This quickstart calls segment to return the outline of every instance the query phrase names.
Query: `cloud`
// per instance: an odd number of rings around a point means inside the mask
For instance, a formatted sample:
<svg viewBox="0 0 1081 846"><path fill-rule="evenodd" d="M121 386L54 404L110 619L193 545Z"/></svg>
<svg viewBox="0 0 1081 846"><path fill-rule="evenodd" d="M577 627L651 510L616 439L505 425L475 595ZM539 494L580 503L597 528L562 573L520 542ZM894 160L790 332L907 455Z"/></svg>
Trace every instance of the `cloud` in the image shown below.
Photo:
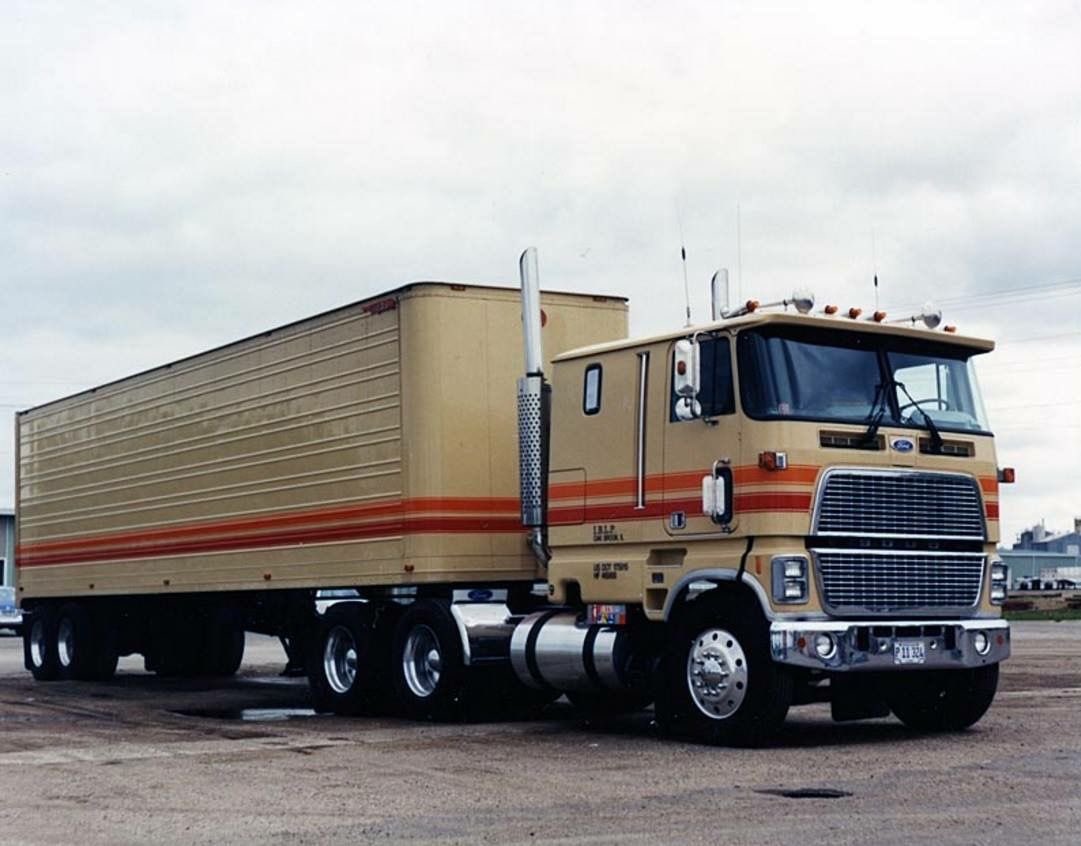
<svg viewBox="0 0 1081 846"><path fill-rule="evenodd" d="M629 294L634 332L651 332L682 323L681 233L687 248L695 315L708 313L707 281L717 266L728 265L741 294L771 299L808 284L824 299L870 305L875 268L889 310L952 297L948 319L1005 341L981 366L989 407L1063 402L1042 412L1003 411L1000 447L1028 481L1004 497L1010 532L1042 516L1065 526L1081 499L1062 479L1081 477L1075 408L1063 386L1079 383L1076 363L1043 369L1040 360L1078 351L1077 296L987 308L981 295L1081 276L1076 245L1081 242L1081 19L1075 5L880 3L722 5L713 3L398 4L371 8L349 3L14 3L0 11L0 254L10 324L0 352L0 396L21 405L151 366L419 278L514 283L519 250L537 244L544 283L554 288ZM0 443L0 506L11 499L11 464ZM1046 345L1008 340L1059 333ZM1060 448L1052 462L1040 434Z"/></svg>

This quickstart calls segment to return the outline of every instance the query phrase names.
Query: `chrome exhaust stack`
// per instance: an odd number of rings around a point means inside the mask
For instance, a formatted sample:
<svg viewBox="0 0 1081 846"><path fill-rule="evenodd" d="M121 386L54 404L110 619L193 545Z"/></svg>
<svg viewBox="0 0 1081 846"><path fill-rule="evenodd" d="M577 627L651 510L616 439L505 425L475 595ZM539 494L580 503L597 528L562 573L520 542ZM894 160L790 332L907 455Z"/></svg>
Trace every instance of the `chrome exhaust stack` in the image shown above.
<svg viewBox="0 0 1081 846"><path fill-rule="evenodd" d="M530 247L523 252L519 261L522 295L522 312L525 355L525 375L518 380L517 398L521 510L522 524L531 529L531 546L538 560L546 566L549 558L546 534L548 457L550 409L550 387L544 378L541 333L542 321L536 248Z"/></svg>

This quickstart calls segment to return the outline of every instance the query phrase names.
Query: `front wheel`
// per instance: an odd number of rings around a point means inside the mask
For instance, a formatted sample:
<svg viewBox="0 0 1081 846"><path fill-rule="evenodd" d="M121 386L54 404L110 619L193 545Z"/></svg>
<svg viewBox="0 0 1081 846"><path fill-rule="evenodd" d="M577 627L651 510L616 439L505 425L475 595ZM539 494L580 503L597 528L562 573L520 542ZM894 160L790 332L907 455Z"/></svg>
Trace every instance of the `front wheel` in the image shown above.
<svg viewBox="0 0 1081 846"><path fill-rule="evenodd" d="M899 674L890 683L887 699L890 708L905 725L916 730L937 732L964 730L980 720L991 705L997 690L999 668L998 663L972 669L944 671L927 671Z"/></svg>
<svg viewBox="0 0 1081 846"><path fill-rule="evenodd" d="M715 745L758 747L768 741L782 725L792 700L793 688L791 675L770 658L767 625L758 610L741 604L738 598L707 595L686 606L673 626L657 693L656 719L663 729L690 739Z"/></svg>

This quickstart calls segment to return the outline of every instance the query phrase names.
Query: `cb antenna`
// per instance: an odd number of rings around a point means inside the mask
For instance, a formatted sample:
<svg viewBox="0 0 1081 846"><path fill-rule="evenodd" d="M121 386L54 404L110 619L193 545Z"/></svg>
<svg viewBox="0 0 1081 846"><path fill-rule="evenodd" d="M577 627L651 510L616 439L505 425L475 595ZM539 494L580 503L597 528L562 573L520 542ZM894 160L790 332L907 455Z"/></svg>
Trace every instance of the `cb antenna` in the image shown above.
<svg viewBox="0 0 1081 846"><path fill-rule="evenodd" d="M875 311L879 311L879 282L877 272L876 237L875 229L872 228L871 238L872 242L872 255L873 277Z"/></svg>
<svg viewBox="0 0 1081 846"><path fill-rule="evenodd" d="M686 256L685 242L682 221L682 217L677 204L677 218L680 232L681 250L681 258L683 274L685 294L686 320L685 326L689 327L692 326L691 311Z"/></svg>

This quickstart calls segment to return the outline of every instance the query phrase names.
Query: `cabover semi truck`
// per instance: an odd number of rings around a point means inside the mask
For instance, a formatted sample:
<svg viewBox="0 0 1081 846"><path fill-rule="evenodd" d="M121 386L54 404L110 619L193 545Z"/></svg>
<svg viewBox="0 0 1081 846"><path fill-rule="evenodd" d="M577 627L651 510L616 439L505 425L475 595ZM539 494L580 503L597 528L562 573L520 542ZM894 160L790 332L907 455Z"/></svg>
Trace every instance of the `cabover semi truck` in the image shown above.
<svg viewBox="0 0 1081 846"><path fill-rule="evenodd" d="M25 665L36 679L107 679L121 655L142 654L147 670L175 676L229 675L241 662L245 630L281 636L293 664L306 669L316 709L343 714L383 711L419 719L457 717L475 706L518 708L566 696L594 714L654 706L657 724L672 734L717 744L758 745L776 732L791 705L827 701L837 721L890 714L919 730L957 730L975 723L991 704L1011 637L1000 612L1009 575L998 557L999 470L971 362L994 344L919 323L815 308L807 295L775 305L715 306L711 322L647 337L629 339L624 298L539 292L534 250L521 257L522 290L421 282L20 413L17 420L17 587L24 614Z"/></svg>

